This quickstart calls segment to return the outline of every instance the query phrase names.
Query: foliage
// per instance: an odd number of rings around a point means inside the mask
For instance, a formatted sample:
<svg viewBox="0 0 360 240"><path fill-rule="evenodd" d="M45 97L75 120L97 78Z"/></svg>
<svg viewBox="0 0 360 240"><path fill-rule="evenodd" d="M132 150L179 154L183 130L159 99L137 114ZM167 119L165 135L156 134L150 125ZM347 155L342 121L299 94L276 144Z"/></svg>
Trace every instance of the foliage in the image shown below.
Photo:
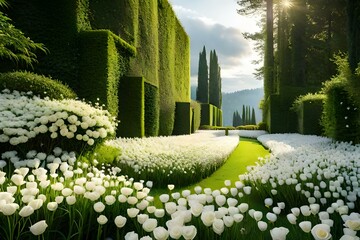
<svg viewBox="0 0 360 240"><path fill-rule="evenodd" d="M175 114L175 118L174 127L172 135L181 135L190 134L191 132L191 120L192 122L191 116L191 112L190 103L188 102L176 102Z"/></svg>
<svg viewBox="0 0 360 240"><path fill-rule="evenodd" d="M159 91L157 87L145 81L144 84L144 95L145 93L144 100L144 112L145 136L149 137L150 136L158 136L159 126Z"/></svg>
<svg viewBox="0 0 360 240"><path fill-rule="evenodd" d="M27 37L25 35L22 31L14 26L9 18L1 11L1 7L5 8L9 6L5 0L0 2L0 58L4 59L8 59L16 63L24 63L29 66L33 68L33 63L37 63L36 51L40 50L46 54L47 50L43 44L34 42L34 41Z"/></svg>
<svg viewBox="0 0 360 240"><path fill-rule="evenodd" d="M118 119L120 123L117 130L117 135L124 137L143 137L145 134L145 127L144 123L145 113L144 114L145 109L144 78L142 77L124 77L120 80L119 87L119 112Z"/></svg>
<svg viewBox="0 0 360 240"><path fill-rule="evenodd" d="M193 133L199 129L201 121L201 104L199 102L192 100L191 99L190 106L193 112L192 119L193 117L192 126L192 133Z"/></svg>
<svg viewBox="0 0 360 240"><path fill-rule="evenodd" d="M106 142L106 144L120 149L122 154L119 156L117 165L128 175L137 179L153 180L154 186L163 188L170 184L174 184L177 186L185 186L198 181L212 174L216 169L220 167L238 144L239 140L239 135L225 136L223 131L201 131L194 134L190 135L150 138L140 138L128 139L120 138Z"/></svg>
<svg viewBox="0 0 360 240"><path fill-rule="evenodd" d="M237 126L236 129L239 130L259 130L259 129L258 125L240 125L242 126Z"/></svg>
<svg viewBox="0 0 360 240"><path fill-rule="evenodd" d="M324 101L326 97L324 94L320 93L309 93L307 94L298 96L294 102L291 108L293 111L297 111L301 106L304 102L320 101Z"/></svg>
<svg viewBox="0 0 360 240"><path fill-rule="evenodd" d="M196 100L202 103L209 103L209 80L208 75L209 77L206 55L206 49L204 45L202 52L199 53L198 75L198 85L196 95Z"/></svg>
<svg viewBox="0 0 360 240"><path fill-rule="evenodd" d="M42 98L47 97L51 99L58 99L69 98L73 99L77 97L73 90L59 81L43 76L39 75L29 72L9 72L7 73L0 73L0 90L8 89L23 92L31 91L34 95L38 95L42 97Z"/></svg>
<svg viewBox="0 0 360 240"><path fill-rule="evenodd" d="M221 109L222 102L221 87L221 69L218 62L218 58L215 50L214 50L210 52L210 56L209 77L209 103L215 106L220 109Z"/></svg>
<svg viewBox="0 0 360 240"><path fill-rule="evenodd" d="M115 120L110 116L109 112L77 100L68 99L56 100L43 99L28 93L7 90L3 90L0 96L0 113L1 118L0 131L0 147L1 151L21 150L22 153L32 150L48 153L52 152L55 147L60 147L69 151L76 151L79 153L90 150L100 143L114 135L116 126Z"/></svg>
<svg viewBox="0 0 360 240"><path fill-rule="evenodd" d="M240 116L238 111L236 110L233 114L233 126L235 127L241 125L242 125L242 120Z"/></svg>
<svg viewBox="0 0 360 240"><path fill-rule="evenodd" d="M103 164L114 164L116 160L120 155L121 157L121 150L118 148L114 147L104 144L99 144L93 151L88 153L89 154L84 154L83 160L86 161L92 161L89 163L98 165L94 163Z"/></svg>
<svg viewBox="0 0 360 240"><path fill-rule="evenodd" d="M353 73L354 73L359 66L360 60L360 51L358 43L360 42L360 3L357 1L351 0L347 0L347 8L348 22L347 20L348 26L348 44L349 62L350 68Z"/></svg>

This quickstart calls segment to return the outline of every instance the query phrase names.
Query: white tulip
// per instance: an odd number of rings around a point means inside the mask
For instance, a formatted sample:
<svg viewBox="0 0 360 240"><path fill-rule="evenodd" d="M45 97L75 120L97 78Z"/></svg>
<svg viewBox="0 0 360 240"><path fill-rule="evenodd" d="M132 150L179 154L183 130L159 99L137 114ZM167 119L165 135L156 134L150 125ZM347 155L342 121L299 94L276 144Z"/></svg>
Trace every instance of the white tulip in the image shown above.
<svg viewBox="0 0 360 240"><path fill-rule="evenodd" d="M105 215L101 215L97 218L97 222L101 225L103 225L107 223L108 221L107 217Z"/></svg>
<svg viewBox="0 0 360 240"><path fill-rule="evenodd" d="M287 228L283 227L277 227L279 228L274 228L270 230L270 234L272 238L272 240L286 240L286 236L289 232L289 230Z"/></svg>
<svg viewBox="0 0 360 240"><path fill-rule="evenodd" d="M171 214L175 212L177 208L176 204L173 202L169 202L165 203L165 209L167 213L171 215Z"/></svg>
<svg viewBox="0 0 360 240"><path fill-rule="evenodd" d="M165 216L165 210L163 209L156 209L154 213L155 217L160 218L161 218Z"/></svg>
<svg viewBox="0 0 360 240"><path fill-rule="evenodd" d="M263 217L263 213L260 211L255 211L253 215L253 217L256 221L260 221Z"/></svg>
<svg viewBox="0 0 360 240"><path fill-rule="evenodd" d="M266 231L268 226L266 222L260 221L259 220L257 224L259 229L259 230L263 232L264 231Z"/></svg>
<svg viewBox="0 0 360 240"><path fill-rule="evenodd" d="M138 214L137 216L137 220L139 224L143 224L148 218L149 220L149 216L146 214Z"/></svg>
<svg viewBox="0 0 360 240"><path fill-rule="evenodd" d="M138 239L138 234L133 231L132 232L128 232L125 236L125 238L124 236L125 240L138 240L139 238Z"/></svg>
<svg viewBox="0 0 360 240"><path fill-rule="evenodd" d="M241 203L238 207L241 213L246 213L244 212L248 211L249 207L250 206L246 203Z"/></svg>
<svg viewBox="0 0 360 240"><path fill-rule="evenodd" d="M105 209L105 205L101 202L96 202L93 206L94 210L98 213L100 213L104 211Z"/></svg>
<svg viewBox="0 0 360 240"><path fill-rule="evenodd" d="M181 233L185 240L191 240L195 238L197 233L197 230L195 226L191 225L189 226L183 226L181 229Z"/></svg>
<svg viewBox="0 0 360 240"><path fill-rule="evenodd" d="M169 235L169 232L163 227L157 227L153 230L153 234L155 238L155 239L160 240L164 240L168 239Z"/></svg>
<svg viewBox="0 0 360 240"><path fill-rule="evenodd" d="M43 234L48 226L45 220L41 220L34 224L30 227L30 231L32 234L37 236Z"/></svg>
<svg viewBox="0 0 360 240"><path fill-rule="evenodd" d="M324 224L318 224L314 226L311 231L312 234L315 239L316 240L327 240L331 238L330 227L328 225Z"/></svg>
<svg viewBox="0 0 360 240"><path fill-rule="evenodd" d="M138 214L140 211L139 209L135 208L128 208L127 211L128 216L131 218L135 218Z"/></svg>
<svg viewBox="0 0 360 240"><path fill-rule="evenodd" d="M266 217L269 221L273 223L274 222L277 220L277 215L273 213L269 212L266 214Z"/></svg>
<svg viewBox="0 0 360 240"><path fill-rule="evenodd" d="M47 205L47 209L50 211L55 211L58 207L58 203L56 202L49 202Z"/></svg>
<svg viewBox="0 0 360 240"><path fill-rule="evenodd" d="M311 214L310 207L306 205L302 206L301 205L300 209L303 216L310 216Z"/></svg>
<svg viewBox="0 0 360 240"><path fill-rule="evenodd" d="M34 209L30 206L25 206L19 211L19 215L22 217L27 217L34 213Z"/></svg>
<svg viewBox="0 0 360 240"><path fill-rule="evenodd" d="M219 219L214 219L213 223L212 224L213 231L217 234L220 235L223 233L224 229L224 224L223 220Z"/></svg>
<svg viewBox="0 0 360 240"><path fill-rule="evenodd" d="M201 215L201 219L204 225L208 227L212 225L215 219L215 213L212 211L205 211L205 212L203 211Z"/></svg>
<svg viewBox="0 0 360 240"><path fill-rule="evenodd" d="M296 216L292 214L288 214L287 217L288 221L292 224L296 224L296 220L297 220Z"/></svg>
<svg viewBox="0 0 360 240"><path fill-rule="evenodd" d="M346 226L352 230L356 231L360 231L360 218L356 219L350 219L346 221L345 222L345 226Z"/></svg>
<svg viewBox="0 0 360 240"><path fill-rule="evenodd" d="M76 202L76 197L72 195L73 196L68 196L66 197L66 201L68 205L74 205Z"/></svg>
<svg viewBox="0 0 360 240"><path fill-rule="evenodd" d="M266 198L264 201L266 207L269 207L273 205L273 199L269 198Z"/></svg>
<svg viewBox="0 0 360 240"><path fill-rule="evenodd" d="M309 233L311 231L312 225L310 221L303 221L299 223L299 225L303 232L304 231L305 233Z"/></svg>
<svg viewBox="0 0 360 240"><path fill-rule="evenodd" d="M142 228L147 232L152 232L157 226L157 220L152 218L147 219L142 225Z"/></svg>
<svg viewBox="0 0 360 240"><path fill-rule="evenodd" d="M163 203L165 203L169 201L169 195L167 194L161 194L159 197L160 201Z"/></svg>
<svg viewBox="0 0 360 240"><path fill-rule="evenodd" d="M120 215L118 216L114 219L115 225L119 228L120 228L124 227L127 221L128 220L124 217Z"/></svg>

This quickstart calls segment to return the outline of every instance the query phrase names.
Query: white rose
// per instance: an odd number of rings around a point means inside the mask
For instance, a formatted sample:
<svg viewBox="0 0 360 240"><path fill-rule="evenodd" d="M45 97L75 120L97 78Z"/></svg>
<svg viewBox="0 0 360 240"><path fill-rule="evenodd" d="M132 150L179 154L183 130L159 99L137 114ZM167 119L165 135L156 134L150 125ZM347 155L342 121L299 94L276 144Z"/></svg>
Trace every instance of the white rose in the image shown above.
<svg viewBox="0 0 360 240"><path fill-rule="evenodd" d="M101 225L102 225L106 224L108 220L106 216L105 215L101 215L97 218L97 222Z"/></svg>
<svg viewBox="0 0 360 240"><path fill-rule="evenodd" d="M347 220L345 223L346 226L352 230L356 231L360 231L360 219L355 219L351 220Z"/></svg>
<svg viewBox="0 0 360 240"><path fill-rule="evenodd" d="M116 217L114 221L117 227L120 228L124 227L127 221L128 220L124 217L120 215Z"/></svg>
<svg viewBox="0 0 360 240"><path fill-rule="evenodd" d="M100 213L104 211L105 207L105 205L101 202L96 202L93 206L94 210L98 213Z"/></svg>

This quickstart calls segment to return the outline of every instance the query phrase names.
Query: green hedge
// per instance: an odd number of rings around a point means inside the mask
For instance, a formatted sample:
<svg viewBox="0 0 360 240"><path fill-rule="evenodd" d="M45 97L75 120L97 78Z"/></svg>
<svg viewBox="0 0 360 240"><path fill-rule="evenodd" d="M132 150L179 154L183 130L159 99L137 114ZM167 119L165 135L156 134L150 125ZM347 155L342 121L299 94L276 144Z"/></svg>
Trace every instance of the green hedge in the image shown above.
<svg viewBox="0 0 360 240"><path fill-rule="evenodd" d="M299 133L304 134L317 135L321 135L323 131L322 132L322 127L320 123L323 110L323 103L325 98L325 94L309 94L298 97L295 101L292 108L297 113L298 119L298 129Z"/></svg>
<svg viewBox="0 0 360 240"><path fill-rule="evenodd" d="M48 97L52 99L72 98L72 99L76 98L75 92L67 86L56 80L30 72L11 72L7 73L0 73L0 90L7 89L12 90L16 90L25 92L32 91L34 95L38 95L42 97Z"/></svg>
<svg viewBox="0 0 360 240"><path fill-rule="evenodd" d="M145 110L144 115L145 113L145 136L149 137L150 136L158 136L159 126L159 91L157 87L145 81L144 86L144 94L145 94L144 98L145 102L144 104Z"/></svg>
<svg viewBox="0 0 360 240"><path fill-rule="evenodd" d="M351 141L355 143L360 143L360 113L359 108L355 105L354 101L350 96L346 89L347 89L347 82L340 78L334 78L333 80L326 83L323 90L327 97L324 103L324 110L322 118L322 124L324 128L326 136L333 138L340 141Z"/></svg>
<svg viewBox="0 0 360 240"><path fill-rule="evenodd" d="M190 134L191 132L191 112L190 103L188 102L176 102L175 119L174 126L173 135L181 135Z"/></svg>
<svg viewBox="0 0 360 240"><path fill-rule="evenodd" d="M117 131L117 135L123 137L143 137L145 134L144 117L145 113L144 98L144 79L141 77L124 77L120 79L119 90L119 110L118 119L120 122Z"/></svg>
<svg viewBox="0 0 360 240"><path fill-rule="evenodd" d="M190 105L192 109L192 133L199 129L201 122L201 104L199 102L192 100L191 99Z"/></svg>
<svg viewBox="0 0 360 240"><path fill-rule="evenodd" d="M213 105L204 103L201 103L201 125L206 125L213 126Z"/></svg>
<svg viewBox="0 0 360 240"><path fill-rule="evenodd" d="M98 100L100 104L104 104L111 114L117 117L118 111L118 84L120 77L124 75L128 67L128 62L131 56L135 54L134 48L129 45L108 30L96 30L92 31L84 31L79 34L80 44L80 60L79 81L81 86L78 90L78 95L81 97L94 102Z"/></svg>
<svg viewBox="0 0 360 240"><path fill-rule="evenodd" d="M34 41L43 43L50 52L47 54L38 54L38 59L39 63L34 65L34 69L28 69L39 74L43 74L59 80L69 85L76 92L82 86L77 82L78 74L79 53L78 48L77 34L81 30L86 29L90 29L90 24L88 20L88 7L87 0L54 0L50 1L36 0L29 1L25 0L10 1L11 8L8 8L6 12L16 25L21 30ZM2 67L8 70L17 69L26 69L25 66L8 65Z"/></svg>
<svg viewBox="0 0 360 240"><path fill-rule="evenodd" d="M175 21L176 17L170 5L167 0L159 0L158 3L159 6L158 11L159 43L159 79L160 107L160 120L159 135L171 135L173 130L175 115L174 117L175 111Z"/></svg>

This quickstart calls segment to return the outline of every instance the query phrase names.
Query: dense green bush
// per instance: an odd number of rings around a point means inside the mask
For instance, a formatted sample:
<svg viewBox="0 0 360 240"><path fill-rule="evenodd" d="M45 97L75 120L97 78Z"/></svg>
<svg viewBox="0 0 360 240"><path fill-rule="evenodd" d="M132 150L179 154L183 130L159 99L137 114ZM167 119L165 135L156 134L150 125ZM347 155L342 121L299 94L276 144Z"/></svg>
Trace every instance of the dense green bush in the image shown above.
<svg viewBox="0 0 360 240"><path fill-rule="evenodd" d="M320 122L323 110L323 103L325 99L325 94L310 94L312 93L300 96L294 101L292 108L298 115L298 129L299 133L303 134L320 135L322 134L322 128Z"/></svg>
<svg viewBox="0 0 360 240"><path fill-rule="evenodd" d="M213 108L211 104L201 103L201 125L208 125L213 126Z"/></svg>
<svg viewBox="0 0 360 240"><path fill-rule="evenodd" d="M135 55L135 49L120 38L107 30L97 30L93 31L84 31L79 34L80 44L80 62L79 81L82 87L78 91L79 96L86 99L94 102L98 100L100 104L104 104L111 114L117 117L118 111L118 85L120 77L124 75L128 67L128 62L131 56Z"/></svg>
<svg viewBox="0 0 360 240"><path fill-rule="evenodd" d="M188 102L176 102L175 117L174 127L172 135L179 135L190 134L191 132L191 112L190 103Z"/></svg>
<svg viewBox="0 0 360 240"><path fill-rule="evenodd" d="M193 112L192 119L193 119L192 124L192 133L199 129L201 121L201 104L199 102L192 100L191 99L190 106Z"/></svg>
<svg viewBox="0 0 360 240"><path fill-rule="evenodd" d="M353 98L349 94L347 90L347 83L346 79L343 79L341 75L339 75L330 81L325 83L323 90L327 97L326 98L324 104L324 108L323 115L321 121L322 126L324 127L325 135L340 141L351 141L355 143L360 143L360 113L359 109L354 102Z"/></svg>
<svg viewBox="0 0 360 240"><path fill-rule="evenodd" d="M242 126L237 126L236 129L239 130L259 130L259 129L258 125L240 125Z"/></svg>
<svg viewBox="0 0 360 240"><path fill-rule="evenodd" d="M260 122L256 125L258 125L258 130L262 130L267 131L267 124L264 122Z"/></svg>
<svg viewBox="0 0 360 240"><path fill-rule="evenodd" d="M22 92L32 91L34 95L37 95L43 98L46 97L53 99L71 98L73 99L77 97L74 91L67 86L56 80L30 72L9 72L7 73L0 73L0 91L4 89L15 90Z"/></svg>
<svg viewBox="0 0 360 240"><path fill-rule="evenodd" d="M158 135L159 127L159 91L157 87L147 82L144 82L144 94L145 94L144 98L145 102L144 104L145 110L144 114L145 114L144 118L145 122L145 136L149 137L150 136L156 136Z"/></svg>
<svg viewBox="0 0 360 240"><path fill-rule="evenodd" d="M117 131L117 135L123 137L142 137L145 135L144 118L144 113L145 109L144 102L144 79L141 77L124 77L120 80L119 89L119 113L118 118L120 122Z"/></svg>

